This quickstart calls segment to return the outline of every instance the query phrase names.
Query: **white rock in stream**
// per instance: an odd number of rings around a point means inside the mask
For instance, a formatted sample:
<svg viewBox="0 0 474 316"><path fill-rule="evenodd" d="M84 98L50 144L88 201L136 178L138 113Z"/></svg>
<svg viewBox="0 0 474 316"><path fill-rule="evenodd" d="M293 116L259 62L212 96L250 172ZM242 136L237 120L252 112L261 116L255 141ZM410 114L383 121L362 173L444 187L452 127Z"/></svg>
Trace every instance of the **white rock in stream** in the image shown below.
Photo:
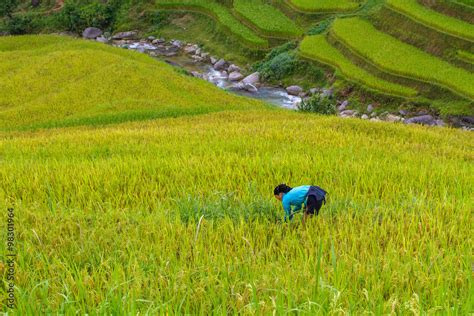
<svg viewBox="0 0 474 316"><path fill-rule="evenodd" d="M242 82L244 84L249 84L253 86L255 86L259 83L260 79L260 73L258 72L254 72L243 79Z"/></svg>
<svg viewBox="0 0 474 316"><path fill-rule="evenodd" d="M242 79L243 77L243 76L240 72L236 71L229 73L229 80L232 81L238 81Z"/></svg>

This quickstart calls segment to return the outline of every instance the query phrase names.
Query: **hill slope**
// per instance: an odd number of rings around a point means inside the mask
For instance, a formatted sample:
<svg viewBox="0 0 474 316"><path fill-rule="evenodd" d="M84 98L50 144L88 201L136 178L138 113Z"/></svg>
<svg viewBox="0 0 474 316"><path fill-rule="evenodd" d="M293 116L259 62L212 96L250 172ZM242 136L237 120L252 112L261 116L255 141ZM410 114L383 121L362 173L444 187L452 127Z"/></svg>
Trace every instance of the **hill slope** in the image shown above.
<svg viewBox="0 0 474 316"><path fill-rule="evenodd" d="M81 125L93 125L131 120L184 115L234 109L259 108L262 104L250 99L243 99L220 90L212 89L210 84L180 73L169 65L158 63L146 55L118 49L97 43L52 36L24 36L13 38L0 38L0 87L2 92L0 96L0 125L2 129L24 129L42 127Z"/></svg>

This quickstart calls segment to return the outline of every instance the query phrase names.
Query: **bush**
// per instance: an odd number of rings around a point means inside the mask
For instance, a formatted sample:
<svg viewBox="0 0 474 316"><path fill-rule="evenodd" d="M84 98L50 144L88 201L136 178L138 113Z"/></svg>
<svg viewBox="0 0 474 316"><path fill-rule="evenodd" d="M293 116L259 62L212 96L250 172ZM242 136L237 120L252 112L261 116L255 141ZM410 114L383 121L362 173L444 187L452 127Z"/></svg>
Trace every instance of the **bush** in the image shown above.
<svg viewBox="0 0 474 316"><path fill-rule="evenodd" d="M263 79L268 80L279 80L292 74L293 74L297 67L298 63L294 49L296 48L296 44L294 42L290 42L275 48L268 53L264 60L257 63L253 66L254 71L259 71Z"/></svg>
<svg viewBox="0 0 474 316"><path fill-rule="evenodd" d="M6 26L7 32L8 32L13 35L20 35L24 34L31 33L33 29L31 16L27 15L16 15L6 20Z"/></svg>
<svg viewBox="0 0 474 316"><path fill-rule="evenodd" d="M308 99L301 102L298 106L298 110L305 112L312 112L321 114L326 115L334 115L337 113L336 106L333 100L327 97L322 97L319 95L314 95Z"/></svg>
<svg viewBox="0 0 474 316"><path fill-rule="evenodd" d="M112 27L116 17L117 12L120 7L120 1L110 1L106 4L94 2L84 6L80 6L72 1L67 1L62 10L59 18L63 27L69 31L79 33L88 27L96 27L102 29L109 29Z"/></svg>

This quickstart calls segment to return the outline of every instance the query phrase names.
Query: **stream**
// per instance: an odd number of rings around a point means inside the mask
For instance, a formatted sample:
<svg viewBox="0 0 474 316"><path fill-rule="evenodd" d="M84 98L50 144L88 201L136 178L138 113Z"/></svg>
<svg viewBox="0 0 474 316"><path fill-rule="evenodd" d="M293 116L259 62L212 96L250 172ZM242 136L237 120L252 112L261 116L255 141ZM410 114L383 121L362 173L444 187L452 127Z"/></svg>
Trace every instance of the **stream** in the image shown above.
<svg viewBox="0 0 474 316"><path fill-rule="evenodd" d="M210 62L202 61L197 61L191 58L190 54L186 54L180 50L172 54L151 54L149 53L157 50L157 46L147 43L135 42L121 47L145 53L147 53L157 60L163 61L171 65L185 70L189 73L198 72L203 79L208 81L220 88L235 94L264 101L284 108L293 109L297 109L296 104L302 101L300 97L289 95L286 90L280 87L276 87L262 84L255 93L244 90L238 90L230 89L236 82L229 81L227 77L221 71L215 70Z"/></svg>

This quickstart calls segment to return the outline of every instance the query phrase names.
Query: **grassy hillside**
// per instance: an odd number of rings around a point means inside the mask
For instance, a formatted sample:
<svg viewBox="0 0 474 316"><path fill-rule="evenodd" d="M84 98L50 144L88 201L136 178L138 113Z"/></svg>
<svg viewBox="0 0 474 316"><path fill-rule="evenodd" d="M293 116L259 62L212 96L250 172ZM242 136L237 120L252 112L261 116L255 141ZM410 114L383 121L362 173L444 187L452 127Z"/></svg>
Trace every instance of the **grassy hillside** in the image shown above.
<svg viewBox="0 0 474 316"><path fill-rule="evenodd" d="M179 73L169 65L158 63L146 55L117 49L103 45L64 37L46 36L24 36L13 38L0 38L0 86L2 92L0 96L0 125L2 130L93 124L105 124L129 120L197 114L232 109L236 110L261 107L262 105L249 99L242 99L220 90L210 89L211 84Z"/></svg>
<svg viewBox="0 0 474 316"><path fill-rule="evenodd" d="M17 314L122 314L230 314L341 313L423 313L433 311L467 315L472 307L472 210L474 206L474 149L471 133L459 130L427 128L320 116L275 109L224 93L211 85L177 74L173 69L148 57L97 44L48 36L1 39L0 75L2 87L0 149L2 160L0 171L0 208L15 208ZM299 214L291 224L278 223L284 213L272 194L273 186L283 181L293 185L315 183L329 190L328 202L319 216L301 228ZM104 112L120 116L132 109L151 111L175 110L173 117L144 116L147 122L128 116L104 126L94 118L84 126L53 128L52 119L60 126L70 126L68 117L96 117ZM38 123L46 129L31 131L4 131L28 128ZM5 276L5 246L2 247L0 271ZM6 231L7 220L1 220L0 229ZM9 81L25 83L22 89ZM48 64L62 65L61 72ZM41 94L39 84L49 92ZM110 63L107 73L100 71Z"/></svg>

